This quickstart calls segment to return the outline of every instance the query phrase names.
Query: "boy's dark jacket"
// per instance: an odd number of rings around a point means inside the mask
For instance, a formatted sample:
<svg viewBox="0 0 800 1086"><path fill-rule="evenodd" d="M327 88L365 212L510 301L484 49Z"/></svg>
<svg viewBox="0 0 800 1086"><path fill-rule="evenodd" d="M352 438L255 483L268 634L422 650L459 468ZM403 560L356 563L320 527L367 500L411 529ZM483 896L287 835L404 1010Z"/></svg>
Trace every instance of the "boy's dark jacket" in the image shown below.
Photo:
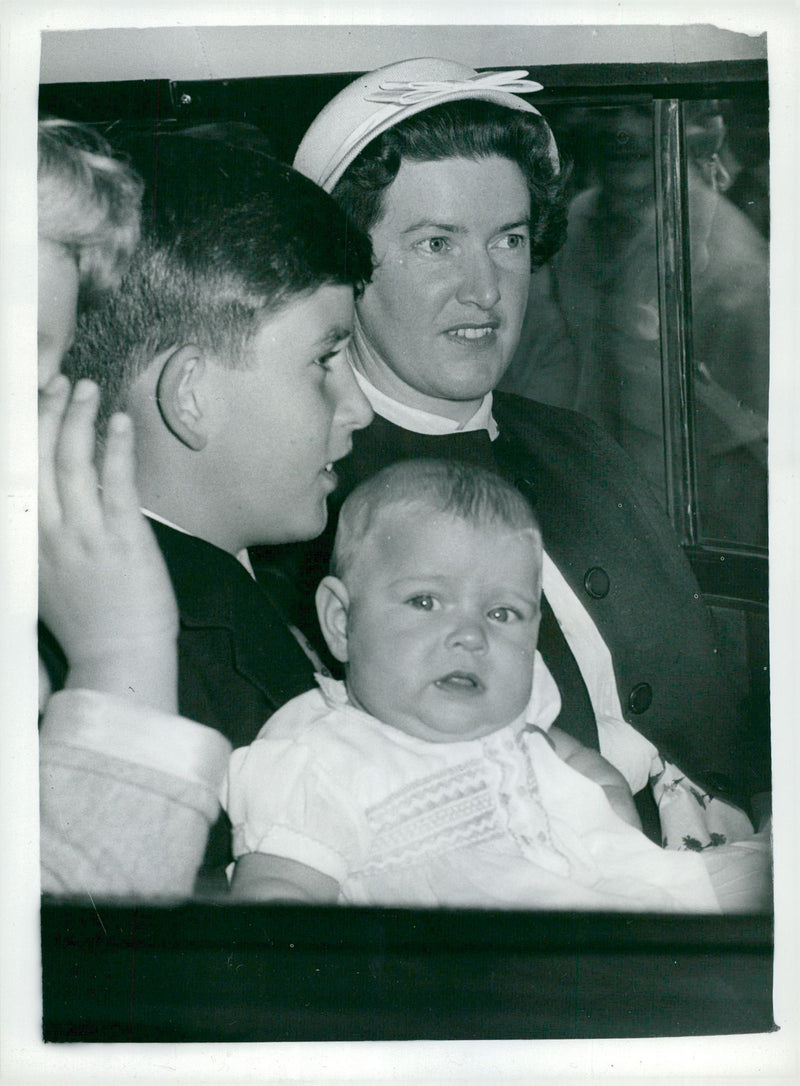
<svg viewBox="0 0 800 1086"><path fill-rule="evenodd" d="M179 709L182 715L218 729L237 747L249 744L272 713L290 699L314 686L313 667L269 596L234 556L204 541L154 521L150 521L170 573L180 612L179 654Z"/></svg>
<svg viewBox="0 0 800 1086"><path fill-rule="evenodd" d="M313 667L273 602L234 556L211 544L157 522L150 521L172 579L180 613L179 652L179 710L182 715L220 730L236 748L250 744L266 720L284 703L314 686ZM198 892L213 892L224 889L224 867L231 860L229 822L224 811L211 831L198 882Z"/></svg>

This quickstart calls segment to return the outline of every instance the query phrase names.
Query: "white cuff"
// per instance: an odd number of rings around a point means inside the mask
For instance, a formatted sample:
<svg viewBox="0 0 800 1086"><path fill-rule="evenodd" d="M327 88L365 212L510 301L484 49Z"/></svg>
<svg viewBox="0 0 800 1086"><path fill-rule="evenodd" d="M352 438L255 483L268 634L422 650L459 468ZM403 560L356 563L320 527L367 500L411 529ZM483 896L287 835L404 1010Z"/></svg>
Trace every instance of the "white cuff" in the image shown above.
<svg viewBox="0 0 800 1086"><path fill-rule="evenodd" d="M48 702L40 729L40 742L58 743L124 760L136 765L177 776L189 782L217 789L226 771L231 745L219 731L180 716L162 712L117 696L90 690L75 689L58 692Z"/></svg>

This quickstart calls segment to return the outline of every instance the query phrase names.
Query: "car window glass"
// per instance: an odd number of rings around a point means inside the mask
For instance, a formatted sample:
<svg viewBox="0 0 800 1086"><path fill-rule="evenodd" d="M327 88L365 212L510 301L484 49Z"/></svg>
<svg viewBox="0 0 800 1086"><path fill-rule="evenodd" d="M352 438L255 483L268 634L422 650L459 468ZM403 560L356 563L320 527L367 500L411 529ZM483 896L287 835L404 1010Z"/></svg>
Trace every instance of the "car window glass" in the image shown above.
<svg viewBox="0 0 800 1086"><path fill-rule="evenodd" d="M691 345L698 536L701 541L728 541L765 547L767 540L767 409L769 358L768 238L769 229L767 112L746 102L704 100L684 103L691 283Z"/></svg>
<svg viewBox="0 0 800 1086"><path fill-rule="evenodd" d="M765 111L750 103L705 99L682 103L685 155L680 166L684 196L683 221L667 206L657 184L654 107L651 101L609 105L555 105L546 110L560 146L571 162L568 239L551 264L534 275L522 338L502 387L531 398L577 410L593 419L627 450L667 510L679 509L675 526L680 538L766 547L766 419L769 349L768 324L768 149ZM659 213L684 253L684 317L682 331L692 395L675 397L665 406L664 387L675 387L674 354L666 362L663 313L664 259L660 252ZM694 520L690 534L685 531L683 489L677 499L669 491L675 478L690 479L688 504ZM677 411L684 440L665 443L664 413Z"/></svg>

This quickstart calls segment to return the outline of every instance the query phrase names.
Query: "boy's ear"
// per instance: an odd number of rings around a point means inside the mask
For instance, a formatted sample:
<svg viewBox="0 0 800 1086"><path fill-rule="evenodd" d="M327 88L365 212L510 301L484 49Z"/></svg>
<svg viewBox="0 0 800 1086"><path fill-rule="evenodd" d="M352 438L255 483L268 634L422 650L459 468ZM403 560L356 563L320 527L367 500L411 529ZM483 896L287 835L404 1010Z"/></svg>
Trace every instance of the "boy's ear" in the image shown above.
<svg viewBox="0 0 800 1086"><path fill-rule="evenodd" d="M191 449L198 451L204 448L208 440L207 421L204 416L201 386L207 365L203 352L196 345L183 345L169 353L163 365L157 384L157 395L159 410L169 430L185 445Z"/></svg>
<svg viewBox="0 0 800 1086"><path fill-rule="evenodd" d="M317 589L315 597L316 606L320 627L331 652L336 659L343 663L348 661L348 647L347 624L350 601L347 589L341 580L331 575L324 577Z"/></svg>

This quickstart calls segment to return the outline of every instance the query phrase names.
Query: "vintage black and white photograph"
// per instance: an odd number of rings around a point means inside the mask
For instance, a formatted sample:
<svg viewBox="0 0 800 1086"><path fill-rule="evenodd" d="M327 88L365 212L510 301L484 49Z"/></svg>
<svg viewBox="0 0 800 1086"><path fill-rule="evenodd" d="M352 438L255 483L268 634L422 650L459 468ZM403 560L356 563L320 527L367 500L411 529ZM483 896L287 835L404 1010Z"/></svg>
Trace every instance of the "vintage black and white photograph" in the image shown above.
<svg viewBox="0 0 800 1086"><path fill-rule="evenodd" d="M782 433L797 390L772 304L788 297L782 244L797 231L795 208L773 228L783 90L775 90L788 53L781 20L752 6L743 25L676 7L674 19L614 16L598 3L594 22L511 8L511 19L366 19L264 9L252 18L132 19L47 20L21 34L37 70L25 92L7 79L2 131L21 150L32 170L4 166L5 295L16 298L7 255L23 250L24 303L3 308L19 325L6 409L16 435L27 419L35 493L12 481L8 584L16 586L10 613L21 743L2 778L25 795L8 826L28 858L13 912L35 944L30 978L36 1037L51 1073L83 1055L99 1076L123 1082L146 1052L150 1072L176 1082L181 1059L212 1052L199 1081L224 1081L223 1053L340 1052L331 1081L538 1081L583 1070L549 1062L569 1051L644 1079L655 1042L686 1058L685 1075L784 1074L795 1003L779 994L781 894L791 876L773 845L793 825L787 703L775 693L776 558L794 529ZM300 1075L252 1060L240 1080L329 1081L319 1064ZM359 1078L358 1056L378 1053L387 1044L386 1062ZM436 1071L441 1041L457 1062Z"/></svg>

